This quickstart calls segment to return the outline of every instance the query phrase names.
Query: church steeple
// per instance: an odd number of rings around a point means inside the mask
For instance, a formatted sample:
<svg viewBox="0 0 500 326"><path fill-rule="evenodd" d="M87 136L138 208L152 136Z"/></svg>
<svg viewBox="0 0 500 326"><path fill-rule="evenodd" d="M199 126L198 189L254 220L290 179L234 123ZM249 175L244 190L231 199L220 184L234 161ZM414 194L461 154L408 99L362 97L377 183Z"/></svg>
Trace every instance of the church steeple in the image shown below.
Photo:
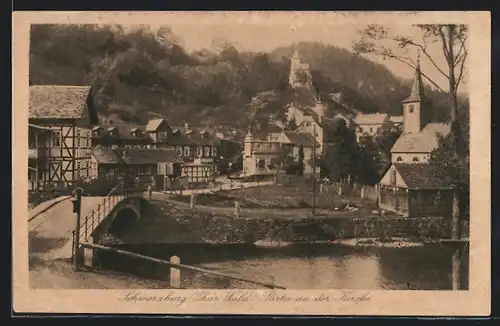
<svg viewBox="0 0 500 326"><path fill-rule="evenodd" d="M417 62L415 69L414 77L410 95L409 97L402 101L403 107L403 131L406 133L420 132L430 120L431 114L429 104L425 96L420 65L420 53L418 53Z"/></svg>
<svg viewBox="0 0 500 326"><path fill-rule="evenodd" d="M420 102L424 100L425 98L423 81L422 80L420 64L420 52L418 52L417 62L414 74L413 82L410 95L408 98L403 101L403 103L414 102Z"/></svg>

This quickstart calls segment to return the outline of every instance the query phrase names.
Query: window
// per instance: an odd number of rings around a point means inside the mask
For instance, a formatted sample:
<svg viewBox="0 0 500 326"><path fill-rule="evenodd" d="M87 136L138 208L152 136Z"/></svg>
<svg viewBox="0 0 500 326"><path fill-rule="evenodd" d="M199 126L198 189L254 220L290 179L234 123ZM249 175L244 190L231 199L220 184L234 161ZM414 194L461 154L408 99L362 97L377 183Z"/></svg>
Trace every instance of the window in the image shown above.
<svg viewBox="0 0 500 326"><path fill-rule="evenodd" d="M414 105L409 105L409 112L412 113L413 113L414 109Z"/></svg>
<svg viewBox="0 0 500 326"><path fill-rule="evenodd" d="M206 147L204 148L205 156L208 157L210 156L211 149L210 147Z"/></svg>
<svg viewBox="0 0 500 326"><path fill-rule="evenodd" d="M391 173L390 177L390 181L391 185L395 185L396 183L396 170L393 170L389 173Z"/></svg>
<svg viewBox="0 0 500 326"><path fill-rule="evenodd" d="M197 156L200 157L203 155L203 148L201 147L197 147Z"/></svg>
<svg viewBox="0 0 500 326"><path fill-rule="evenodd" d="M436 205L440 205L441 203L441 193L442 192L438 191L437 192L433 198L433 204Z"/></svg>
<svg viewBox="0 0 500 326"><path fill-rule="evenodd" d="M401 156L397 157L397 162L401 162L403 160Z"/></svg>
<svg viewBox="0 0 500 326"><path fill-rule="evenodd" d="M363 128L361 127L359 127L358 130L359 132L363 132Z"/></svg>
<svg viewBox="0 0 500 326"><path fill-rule="evenodd" d="M176 150L178 156L182 156L182 148L181 147L177 147Z"/></svg>
<svg viewBox="0 0 500 326"><path fill-rule="evenodd" d="M190 154L190 148L188 147L184 147L184 156L189 156Z"/></svg>
<svg viewBox="0 0 500 326"><path fill-rule="evenodd" d="M369 130L371 132L373 132L373 128L371 126Z"/></svg>
<svg viewBox="0 0 500 326"><path fill-rule="evenodd" d="M261 159L259 159L257 163L258 168L260 169L264 169L265 167L265 160Z"/></svg>
<svg viewBox="0 0 500 326"><path fill-rule="evenodd" d="M418 162L419 161L418 157L413 157L413 162Z"/></svg>
<svg viewBox="0 0 500 326"><path fill-rule="evenodd" d="M216 147L212 147L212 155L214 158L217 154L217 148Z"/></svg>
<svg viewBox="0 0 500 326"><path fill-rule="evenodd" d="M61 132L59 131L54 131L52 135L52 142L51 146L56 147L60 147L61 145Z"/></svg>

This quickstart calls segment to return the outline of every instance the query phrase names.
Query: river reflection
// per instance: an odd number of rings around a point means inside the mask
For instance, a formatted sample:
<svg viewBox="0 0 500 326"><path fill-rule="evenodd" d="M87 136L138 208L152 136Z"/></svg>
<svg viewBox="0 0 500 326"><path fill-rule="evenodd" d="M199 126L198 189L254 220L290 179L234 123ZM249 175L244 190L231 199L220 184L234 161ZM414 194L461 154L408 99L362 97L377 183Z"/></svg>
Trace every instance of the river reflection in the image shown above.
<svg viewBox="0 0 500 326"><path fill-rule="evenodd" d="M267 283L273 283L291 289L381 289L452 290L452 257L455 247L433 244L412 248L357 248L339 245L325 244L297 244L282 248L267 249L246 245L161 245L133 247L129 246L120 248L168 260L173 255L180 256L182 263ZM132 273L140 277L168 280L169 270L168 266L107 254L101 257L105 267ZM260 288L259 286L191 271L181 270L182 288L228 289L226 288ZM463 280L468 277L468 251L462 254L462 267L460 275Z"/></svg>

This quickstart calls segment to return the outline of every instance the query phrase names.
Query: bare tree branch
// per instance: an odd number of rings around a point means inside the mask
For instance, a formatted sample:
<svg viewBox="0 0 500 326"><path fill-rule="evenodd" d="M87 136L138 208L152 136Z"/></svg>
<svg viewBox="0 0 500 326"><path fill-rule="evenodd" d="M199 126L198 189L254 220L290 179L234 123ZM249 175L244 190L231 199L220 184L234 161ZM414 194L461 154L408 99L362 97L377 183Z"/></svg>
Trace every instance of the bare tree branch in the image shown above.
<svg viewBox="0 0 500 326"><path fill-rule="evenodd" d="M463 77L464 69L464 64L466 60L465 60L467 56L467 52L464 52L463 58L461 59L461 63L459 73L458 79L457 77L456 81L455 94L457 94L458 88Z"/></svg>
<svg viewBox="0 0 500 326"><path fill-rule="evenodd" d="M440 28L438 32L441 38L442 48L444 54L447 61L449 60L449 52L446 45L447 44L444 33L443 32Z"/></svg>
<svg viewBox="0 0 500 326"><path fill-rule="evenodd" d="M413 69L416 69L416 64L413 64L413 65L409 63L403 59L393 54L394 55L392 55L388 57L398 61L405 64ZM435 82L432 79L422 72L421 71L421 75L432 84L440 91L444 93L445 91Z"/></svg>
<svg viewBox="0 0 500 326"><path fill-rule="evenodd" d="M467 52L465 45L465 43L467 39L467 38L465 35L463 38L459 36L457 38L460 40L461 44L461 46L455 58L454 65L458 64L460 55L461 55L463 51Z"/></svg>
<svg viewBox="0 0 500 326"><path fill-rule="evenodd" d="M431 56L426 50L426 47L421 44L416 43L410 40L407 43L414 46L420 48L425 55L436 69L445 77L449 79L449 75L446 74L435 62Z"/></svg>

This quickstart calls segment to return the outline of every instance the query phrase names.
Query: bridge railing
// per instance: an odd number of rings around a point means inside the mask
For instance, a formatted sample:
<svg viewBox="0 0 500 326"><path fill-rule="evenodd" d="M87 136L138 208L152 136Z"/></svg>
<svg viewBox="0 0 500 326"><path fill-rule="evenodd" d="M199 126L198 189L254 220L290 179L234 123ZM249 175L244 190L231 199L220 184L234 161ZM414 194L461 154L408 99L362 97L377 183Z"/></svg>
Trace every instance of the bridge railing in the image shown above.
<svg viewBox="0 0 500 326"><path fill-rule="evenodd" d="M87 239L97 227L112 211L117 203L126 198L131 197L142 197L144 191L140 185L135 185L126 187L121 183L113 188L106 196L101 203L87 215L82 218L80 222L80 241L88 240Z"/></svg>

